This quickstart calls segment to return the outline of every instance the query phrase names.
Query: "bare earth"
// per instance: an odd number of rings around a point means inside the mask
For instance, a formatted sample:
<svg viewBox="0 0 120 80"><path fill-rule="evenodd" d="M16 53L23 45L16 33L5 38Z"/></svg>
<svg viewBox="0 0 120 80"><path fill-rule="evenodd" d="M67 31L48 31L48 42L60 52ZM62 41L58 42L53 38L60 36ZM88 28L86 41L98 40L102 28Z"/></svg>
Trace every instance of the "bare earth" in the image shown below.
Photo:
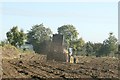
<svg viewBox="0 0 120 80"><path fill-rule="evenodd" d="M118 66L119 60L115 58L98 58L86 57L82 57L79 59L79 63L75 64L52 61L41 62L41 61L37 59L31 60L27 60L22 58L10 59L4 59L2 60L3 76L3 80L12 80L13 78L17 80L19 79L21 80L26 79L30 80L35 80L48 79L48 80L52 79L56 79L56 80L60 79L73 78L79 80L79 78L84 79L82 80L89 79L87 80L91 79L96 80L96 78L112 78L108 80L112 80L116 78L118 80L117 78L119 78L118 73ZM26 56L25 58L27 58Z"/></svg>

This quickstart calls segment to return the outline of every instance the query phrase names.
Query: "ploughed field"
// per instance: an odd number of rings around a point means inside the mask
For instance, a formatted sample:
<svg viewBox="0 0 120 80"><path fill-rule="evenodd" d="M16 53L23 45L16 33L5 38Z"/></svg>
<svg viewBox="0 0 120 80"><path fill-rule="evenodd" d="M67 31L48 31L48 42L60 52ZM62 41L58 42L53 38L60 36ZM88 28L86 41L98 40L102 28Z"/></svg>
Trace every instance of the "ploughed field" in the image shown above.
<svg viewBox="0 0 120 80"><path fill-rule="evenodd" d="M3 59L2 62L3 73L2 78L10 78L8 79L17 78L22 78L26 79L28 78L29 80L31 79L36 80L40 80L42 78L51 79L55 78L56 79L75 78L83 78L83 80L85 79L96 78L118 78L118 66L119 60L116 58L111 58L107 57L102 58L90 57L82 57L82 56L77 59L78 60L76 64L70 63L61 62L51 61L42 61L39 59L35 57L38 55L34 55L34 57L34 59L30 59L32 58L26 56L21 58L7 59Z"/></svg>

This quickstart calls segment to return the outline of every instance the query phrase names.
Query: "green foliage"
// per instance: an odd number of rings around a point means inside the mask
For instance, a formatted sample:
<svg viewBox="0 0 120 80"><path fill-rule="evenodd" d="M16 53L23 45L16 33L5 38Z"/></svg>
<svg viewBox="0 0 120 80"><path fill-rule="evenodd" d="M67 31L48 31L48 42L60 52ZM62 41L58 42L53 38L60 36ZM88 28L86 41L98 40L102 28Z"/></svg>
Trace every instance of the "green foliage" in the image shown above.
<svg viewBox="0 0 120 80"><path fill-rule="evenodd" d="M24 30L21 30L19 31L17 26L14 27L9 31L6 33L7 39L10 44L16 47L18 47L19 45L19 47L23 44L25 39L26 39L26 34L22 31Z"/></svg>
<svg viewBox="0 0 120 80"><path fill-rule="evenodd" d="M85 41L81 38L80 38L77 40L72 41L72 44L71 44L73 48L74 54L77 55L78 55L78 52L82 51L83 48L85 44Z"/></svg>
<svg viewBox="0 0 120 80"><path fill-rule="evenodd" d="M99 52L101 48L103 45L102 43L94 43L93 48L95 55L96 56L98 57L99 56Z"/></svg>
<svg viewBox="0 0 120 80"><path fill-rule="evenodd" d="M110 56L110 55L114 56L114 54L118 52L118 41L114 35L112 34L114 33L109 33L109 37L105 40L104 39L103 43L93 43L89 41L90 42L85 43L85 41L81 38L78 39L78 34L79 34L76 29L73 25L71 25L67 24L69 25L64 25L58 28L57 31L58 29L58 34L62 34L63 35L65 40L64 39L67 49L70 47L74 48L73 49L73 55L78 55L95 56ZM24 42L25 39L27 38L29 42L33 45L33 48L35 52L40 53L44 51L45 48L47 52L50 48L51 47L50 44L52 33L51 29L49 28L44 27L44 25L42 24L39 25L34 25L30 31L29 31L27 35L22 31L24 30L21 30L19 31L17 26L15 26L6 33L7 37L7 40L2 41L0 42L0 46L3 46L9 43L14 46L16 47L20 47Z"/></svg>
<svg viewBox="0 0 120 80"><path fill-rule="evenodd" d="M85 50L85 52L81 55L85 54L84 55L86 54L86 56L99 56L97 57L102 56L115 56L115 52L116 54L118 50L118 42L116 38L113 34L114 33L109 33L109 35L108 39L104 40L103 43L91 43L90 41L85 44L85 49L83 48L81 48Z"/></svg>
<svg viewBox="0 0 120 80"><path fill-rule="evenodd" d="M94 53L93 46L94 44L89 41L90 42L87 42L85 46L86 46L86 54L87 56L95 54Z"/></svg>
<svg viewBox="0 0 120 80"><path fill-rule="evenodd" d="M115 54L118 50L118 42L116 38L113 34L114 33L109 33L109 35L108 39L104 40L103 43L103 44L100 50L99 51L99 55L105 56L109 56L110 55L114 56L114 52Z"/></svg>
<svg viewBox="0 0 120 80"><path fill-rule="evenodd" d="M35 51L35 52L40 53L42 49L44 46L45 41L49 41L51 38L52 32L49 28L45 28L43 24L39 24L41 25L34 25L30 31L28 33L28 41L32 44Z"/></svg>
<svg viewBox="0 0 120 80"><path fill-rule="evenodd" d="M64 25L58 28L58 33L63 35L65 39L65 41L68 45L69 46L70 46L70 42L77 39L78 37L78 33L76 29L73 25Z"/></svg>

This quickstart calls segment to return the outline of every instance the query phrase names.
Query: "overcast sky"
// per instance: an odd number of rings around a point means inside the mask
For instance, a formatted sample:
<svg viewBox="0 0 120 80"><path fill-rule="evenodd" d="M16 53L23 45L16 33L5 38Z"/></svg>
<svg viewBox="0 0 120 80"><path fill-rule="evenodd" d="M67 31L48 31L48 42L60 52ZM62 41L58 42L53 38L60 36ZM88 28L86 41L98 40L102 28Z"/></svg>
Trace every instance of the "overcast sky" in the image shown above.
<svg viewBox="0 0 120 80"><path fill-rule="evenodd" d="M26 32L31 29L32 26L36 24L41 24L42 22L45 26L50 28L53 32L53 33L57 33L57 28L65 24L71 24L75 26L79 33L79 37L82 37L85 41L100 42L101 42L107 38L108 38L108 34L109 32L113 32L116 37L118 37L118 2L115 2L111 0L110 2L93 2L95 1L89 2L48 2L21 2L23 3L17 2L13 2L1 3L0 5L0 9L2 9L0 12L1 21L0 25L3 26L0 28L2 28L0 32L0 40L2 40L6 38L6 36L5 34L8 30L14 26L18 26L19 28L24 30Z"/></svg>

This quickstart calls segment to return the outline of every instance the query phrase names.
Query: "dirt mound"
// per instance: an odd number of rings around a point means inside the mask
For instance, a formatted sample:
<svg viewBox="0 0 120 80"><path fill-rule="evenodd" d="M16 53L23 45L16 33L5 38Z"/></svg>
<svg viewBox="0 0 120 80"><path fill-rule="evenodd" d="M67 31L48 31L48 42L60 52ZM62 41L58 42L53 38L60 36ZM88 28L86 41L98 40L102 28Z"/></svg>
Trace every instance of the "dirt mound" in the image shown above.
<svg viewBox="0 0 120 80"><path fill-rule="evenodd" d="M19 51L17 48L11 45L6 45L2 47L1 46L2 52L2 58L5 58L10 59L18 57L20 52Z"/></svg>
<svg viewBox="0 0 120 80"><path fill-rule="evenodd" d="M16 58L28 61L32 60L33 62L35 60L43 62L46 61L46 55L42 55L35 53L31 51L21 51L15 47L10 45L6 45L3 47L1 47L2 53L2 59L12 59Z"/></svg>

